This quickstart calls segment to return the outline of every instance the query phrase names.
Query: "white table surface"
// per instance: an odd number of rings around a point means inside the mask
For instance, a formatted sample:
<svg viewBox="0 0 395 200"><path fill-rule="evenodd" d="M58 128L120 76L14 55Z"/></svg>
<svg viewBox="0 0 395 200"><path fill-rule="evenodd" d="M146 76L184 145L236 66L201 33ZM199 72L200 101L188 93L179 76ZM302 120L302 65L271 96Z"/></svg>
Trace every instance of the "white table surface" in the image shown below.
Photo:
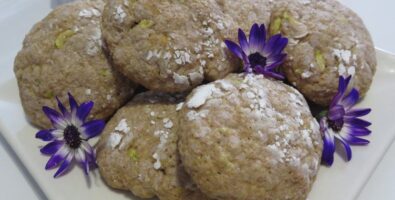
<svg viewBox="0 0 395 200"><path fill-rule="evenodd" d="M28 200L47 199L18 159L9 146L0 135L0 199L9 200ZM340 0L358 13L363 19L371 33L376 46L390 52L395 53L395 27L394 23L395 19L395 1L389 0ZM388 151L365 187L361 192L358 200L391 200L395 199L395 144L393 144ZM6 50L1 47L6 43L5 38L0 37L0 57L7 56L13 56L4 54ZM17 35L12 39L22 41L24 34ZM14 0L0 0L0 6L7 3ZM0 10L0 13L8 12L12 13L12 10ZM11 69L4 69L4 67L13 67L11 66L0 66L1 71ZM0 27L0 36L2 31L6 31L6 27ZM20 28L28 30L31 27L22 27ZM11 24L7 28L14 28ZM376 135L381 133L372 133ZM36 18L39 16L31 16Z"/></svg>

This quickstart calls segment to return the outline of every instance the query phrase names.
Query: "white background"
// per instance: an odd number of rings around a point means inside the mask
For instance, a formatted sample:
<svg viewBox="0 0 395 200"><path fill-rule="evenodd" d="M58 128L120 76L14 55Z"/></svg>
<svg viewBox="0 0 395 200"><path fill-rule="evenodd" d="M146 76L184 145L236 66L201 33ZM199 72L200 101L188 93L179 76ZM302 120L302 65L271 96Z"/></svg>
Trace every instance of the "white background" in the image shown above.
<svg viewBox="0 0 395 200"><path fill-rule="evenodd" d="M395 1L391 0L340 0L357 12L363 19L371 33L376 46L390 52L395 53ZM28 200L45 199L45 197L12 151L0 134L0 199L9 200L17 199L20 200ZM391 200L395 199L395 144L393 144L384 157L382 161L368 183L362 191L358 199L363 200L371 200L375 199L382 200ZM4 10L3 6L15 0L0 0L0 13L10 12L10 10ZM10 24L8 28L12 29L14 25ZM1 41L0 46L3 42L4 38L0 37ZM0 35L2 31L7 31L1 28ZM12 67L10 66L0 66L1 67ZM5 51L0 53L4 55Z"/></svg>

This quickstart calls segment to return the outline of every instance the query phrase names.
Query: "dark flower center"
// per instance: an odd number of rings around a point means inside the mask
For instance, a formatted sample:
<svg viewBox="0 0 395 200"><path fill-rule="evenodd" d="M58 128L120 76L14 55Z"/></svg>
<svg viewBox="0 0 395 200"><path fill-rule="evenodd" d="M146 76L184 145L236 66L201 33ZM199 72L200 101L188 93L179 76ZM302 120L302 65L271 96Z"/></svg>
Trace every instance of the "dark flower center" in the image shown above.
<svg viewBox="0 0 395 200"><path fill-rule="evenodd" d="M75 149L79 148L81 143L80 133L76 127L72 125L68 125L64 131L64 138L66 143L70 148Z"/></svg>
<svg viewBox="0 0 395 200"><path fill-rule="evenodd" d="M343 127L344 123L344 121L342 120L337 120L333 121L328 119L328 124L331 129L338 133L339 132L340 132Z"/></svg>
<svg viewBox="0 0 395 200"><path fill-rule="evenodd" d="M257 52L255 53L254 53L248 56L248 58L250 62L252 68L257 67L255 66L259 65L263 67L267 66L266 65L267 58L261 55L261 54Z"/></svg>

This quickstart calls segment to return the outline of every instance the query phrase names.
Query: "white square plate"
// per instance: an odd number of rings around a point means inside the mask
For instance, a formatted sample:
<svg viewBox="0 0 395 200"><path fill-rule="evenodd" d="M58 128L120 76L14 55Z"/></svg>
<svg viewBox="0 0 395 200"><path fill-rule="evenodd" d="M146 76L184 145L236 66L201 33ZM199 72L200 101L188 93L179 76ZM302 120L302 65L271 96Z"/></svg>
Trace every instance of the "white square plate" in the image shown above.
<svg viewBox="0 0 395 200"><path fill-rule="evenodd" d="M114 200L135 199L130 193L111 190L102 181L97 171L91 176L90 180L86 179L80 169L73 170L67 175L58 179L52 179L53 171L45 171L44 166L48 158L40 154L39 147L44 144L35 138L36 129L27 123L20 102L17 85L13 73L13 61L17 51L21 48L22 40L33 24L40 20L50 11L51 1L47 0L20 0L8 1L0 0L0 20L1 40L0 45L0 131L48 198L53 199L110 199ZM356 199L360 191L365 184L385 153L387 149L394 139L395 133L395 124L392 116L395 111L395 106L391 106L395 100L395 56L377 50L379 65L373 84L367 96L359 106L372 108L373 112L368 116L368 120L373 122L372 128L373 134L369 138L371 144L367 147L353 147L353 160L349 163L344 162L340 157L336 156L335 164L331 168L321 167L317 180L309 196L309 200L327 200L338 199L347 200Z"/></svg>

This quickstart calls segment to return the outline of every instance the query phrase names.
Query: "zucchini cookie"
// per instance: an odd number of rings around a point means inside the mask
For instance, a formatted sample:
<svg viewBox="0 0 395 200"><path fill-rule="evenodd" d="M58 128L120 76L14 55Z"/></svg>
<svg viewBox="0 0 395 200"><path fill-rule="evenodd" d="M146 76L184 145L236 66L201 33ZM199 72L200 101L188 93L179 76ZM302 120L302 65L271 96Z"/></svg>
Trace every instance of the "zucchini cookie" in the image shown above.
<svg viewBox="0 0 395 200"><path fill-rule="evenodd" d="M274 7L272 11L270 30L271 34L280 33L289 38L289 44L285 51L289 54L282 68L290 82L310 100L322 106L327 106L337 91L339 76L353 76L352 82L350 87L354 87L359 90L363 97L369 89L376 70L376 56L373 43L368 31L359 17L351 10L335 0L281 0L277 1L273 1Z"/></svg>
<svg viewBox="0 0 395 200"><path fill-rule="evenodd" d="M132 80L151 90L174 93L191 90L205 80L210 81L216 80L224 77L231 72L241 69L241 63L231 55L222 41L226 38L232 38L234 32L239 28L248 28L252 24L256 22L268 23L270 18L269 0L192 0L188 1L172 0L153 1L149 0L127 1L129 0L114 0L107 3L103 15L103 36L118 70Z"/></svg>
<svg viewBox="0 0 395 200"><path fill-rule="evenodd" d="M173 200L206 199L196 188L185 172L179 158L177 147L178 136L176 134L178 127L178 122L177 115L180 105L180 99L164 94L151 92L147 92L138 95L129 103L118 111L112 119L107 124L98 146L98 154L97 159L101 175L110 187L120 189L129 190L139 197L144 198L149 198L157 196L162 200Z"/></svg>
<svg viewBox="0 0 395 200"><path fill-rule="evenodd" d="M311 114L304 98L297 90L280 82L267 79L260 75L231 74L224 79L197 88L189 95L185 104L180 112L179 147L181 158L185 168L201 191L211 198L222 200L243 200L296 199L305 200L314 181L319 167L322 147L322 142L318 123Z"/></svg>
<svg viewBox="0 0 395 200"><path fill-rule="evenodd" d="M90 2L80 2L62 5L54 10L45 18L34 26L23 42L23 48L18 54L15 60L14 70L18 83L22 105L28 117L33 124L43 128L50 128L50 122L41 110L43 105L52 107L56 106L55 96L66 100L68 91L81 102L91 100L96 103L89 118L100 118L105 119L112 115L117 109L127 102L134 92L135 85L117 71L113 69L102 49L102 43L100 26L101 22L101 12L105 4L99 0Z"/></svg>

